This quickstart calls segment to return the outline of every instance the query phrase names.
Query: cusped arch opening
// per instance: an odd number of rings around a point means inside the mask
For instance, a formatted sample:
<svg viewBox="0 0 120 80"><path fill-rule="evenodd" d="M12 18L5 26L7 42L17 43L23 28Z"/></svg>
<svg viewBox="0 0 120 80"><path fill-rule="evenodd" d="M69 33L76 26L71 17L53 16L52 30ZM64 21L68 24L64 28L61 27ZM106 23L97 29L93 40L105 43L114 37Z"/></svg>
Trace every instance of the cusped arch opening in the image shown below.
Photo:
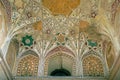
<svg viewBox="0 0 120 80"><path fill-rule="evenodd" d="M47 69L44 71L46 71L48 76L71 76L72 75L74 71L73 72L74 68L74 63L75 63L73 58L70 56L64 53L61 53L59 52L51 56L47 59L46 64Z"/></svg>
<svg viewBox="0 0 120 80"><path fill-rule="evenodd" d="M46 58L47 60L47 56L48 57L52 55L56 54L56 52L63 52L70 56L75 57L75 54L72 52L74 51L72 51L68 48L63 46L60 46L56 47L51 50L47 53Z"/></svg>
<svg viewBox="0 0 120 80"><path fill-rule="evenodd" d="M46 58L45 65L45 73L44 74L48 76L70 76L74 75L75 65L74 67L75 64L74 55L72 55L73 53L72 54L67 52L68 51L63 51L65 50L58 48L53 49L51 52L50 50L50 54L49 52Z"/></svg>
<svg viewBox="0 0 120 80"><path fill-rule="evenodd" d="M32 50L28 50L28 51L23 52L20 57L23 57L27 55L35 55L33 56L39 57L39 56L36 52Z"/></svg>
<svg viewBox="0 0 120 80"><path fill-rule="evenodd" d="M84 57L82 62L83 64L83 74L84 76L93 77L104 77L104 68L102 62L98 57L99 56L96 56L92 54L93 55L88 55Z"/></svg>
<svg viewBox="0 0 120 80"><path fill-rule="evenodd" d="M30 51L27 51L26 54L25 53L23 57L23 54L18 64L17 71L16 75L19 76L37 76L38 72L38 70L39 58L37 54L31 53L33 54L27 53L28 52Z"/></svg>

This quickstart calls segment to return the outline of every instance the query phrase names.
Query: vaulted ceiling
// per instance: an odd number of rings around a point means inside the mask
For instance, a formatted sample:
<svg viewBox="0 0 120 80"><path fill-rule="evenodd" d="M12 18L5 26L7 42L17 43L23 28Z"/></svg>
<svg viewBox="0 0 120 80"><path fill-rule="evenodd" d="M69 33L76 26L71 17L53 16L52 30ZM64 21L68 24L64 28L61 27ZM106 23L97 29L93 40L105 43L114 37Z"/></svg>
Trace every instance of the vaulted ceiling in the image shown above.
<svg viewBox="0 0 120 80"><path fill-rule="evenodd" d="M120 21L120 5L119 7L120 0L69 0L8 0L2 0L3 3L5 7L7 18L6 24L8 24L7 30L7 37L14 41L14 40L18 40L15 42L21 44L19 46L22 50L23 46L28 46L23 48L26 49L31 49L33 48L33 44L39 43L40 45L36 46L34 46L35 48L39 47L40 48L44 46L41 46L41 42L41 40L43 44L46 44L48 51L52 50L56 45L64 45L74 50L73 46L70 46L69 43L74 42L75 46L76 46L78 40L84 40L85 37L88 41L88 44L90 44L90 46L96 46L96 42L99 43L103 44L103 50L105 47L107 52L109 52L110 50L110 54L107 54L109 58L108 63L110 68L114 62L110 63L110 59L115 57L118 53L120 51L119 46L120 48L120 36L119 32L120 28L119 24L120 24L119 19ZM111 53L115 51L116 51L115 54ZM94 41L92 43L91 39L92 40ZM50 44L50 45L47 44L51 43ZM6 2L8 1L9 3ZM104 46L107 45L109 46Z"/></svg>
<svg viewBox="0 0 120 80"><path fill-rule="evenodd" d="M27 40L28 42L29 43L33 38L33 41L37 42L41 40L45 40L50 41L54 39L56 39L58 44L59 44L59 42L63 44L66 43L65 39L76 40L79 38L80 38L80 33L84 33L87 38L96 41L100 41L105 42L103 41L111 42L115 45L112 45L115 47L117 51L119 51L118 46L119 48L119 42L120 36L116 34L119 32L119 22L117 22L119 18L117 20L116 16L119 16L119 0L106 0L108 1L100 0L53 0L8 0L2 0L2 1L4 5L8 16L8 20L7 20L10 25L8 25L8 33L7 35L12 39L17 39L19 43L20 42L21 42L25 45L26 42L24 40ZM34 43L31 43L28 45L32 45ZM31 38L28 40L27 39Z"/></svg>

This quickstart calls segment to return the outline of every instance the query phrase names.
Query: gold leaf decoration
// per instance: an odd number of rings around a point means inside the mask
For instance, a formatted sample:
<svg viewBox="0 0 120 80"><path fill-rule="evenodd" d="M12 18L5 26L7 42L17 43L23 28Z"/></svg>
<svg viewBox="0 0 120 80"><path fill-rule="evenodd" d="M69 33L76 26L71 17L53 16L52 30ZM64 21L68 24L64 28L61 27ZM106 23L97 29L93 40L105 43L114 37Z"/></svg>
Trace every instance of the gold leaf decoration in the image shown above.
<svg viewBox="0 0 120 80"><path fill-rule="evenodd" d="M42 0L43 5L49 9L52 13L53 15L57 15L61 14L67 16L65 15L69 15L72 11L73 10L80 4L80 0Z"/></svg>
<svg viewBox="0 0 120 80"><path fill-rule="evenodd" d="M38 22L37 22L33 24L34 30L36 30L41 31L42 29L42 22L40 21Z"/></svg>

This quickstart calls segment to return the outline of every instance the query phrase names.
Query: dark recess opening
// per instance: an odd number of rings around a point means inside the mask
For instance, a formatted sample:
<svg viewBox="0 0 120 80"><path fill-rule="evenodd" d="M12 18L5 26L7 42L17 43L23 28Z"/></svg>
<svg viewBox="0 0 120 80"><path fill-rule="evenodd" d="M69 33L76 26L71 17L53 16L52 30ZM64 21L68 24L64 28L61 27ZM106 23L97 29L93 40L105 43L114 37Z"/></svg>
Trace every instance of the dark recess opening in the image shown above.
<svg viewBox="0 0 120 80"><path fill-rule="evenodd" d="M68 70L64 69L56 69L52 72L51 73L50 75L53 76L71 76L71 74Z"/></svg>

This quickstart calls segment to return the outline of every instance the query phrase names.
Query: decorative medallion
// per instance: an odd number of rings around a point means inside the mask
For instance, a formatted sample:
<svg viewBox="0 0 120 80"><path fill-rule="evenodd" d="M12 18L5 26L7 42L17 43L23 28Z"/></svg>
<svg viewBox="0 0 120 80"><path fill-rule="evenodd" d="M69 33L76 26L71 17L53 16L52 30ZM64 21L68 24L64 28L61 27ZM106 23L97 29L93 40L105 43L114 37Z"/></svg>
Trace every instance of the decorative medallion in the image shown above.
<svg viewBox="0 0 120 80"><path fill-rule="evenodd" d="M97 76L102 77L104 74L104 72L102 63L100 59L92 55L89 55L89 56L83 59L83 72L84 76L99 77Z"/></svg>
<svg viewBox="0 0 120 80"><path fill-rule="evenodd" d="M32 36L26 35L26 36L22 38L22 42L24 45L25 46L31 46L33 44L33 40Z"/></svg>
<svg viewBox="0 0 120 80"><path fill-rule="evenodd" d="M91 15L92 18L94 18L98 15L97 14L96 12L92 12Z"/></svg>
<svg viewBox="0 0 120 80"><path fill-rule="evenodd" d="M55 39L56 41L57 39L57 45L65 45L65 43L68 39L65 35L65 33L58 33L55 35L57 35Z"/></svg>

